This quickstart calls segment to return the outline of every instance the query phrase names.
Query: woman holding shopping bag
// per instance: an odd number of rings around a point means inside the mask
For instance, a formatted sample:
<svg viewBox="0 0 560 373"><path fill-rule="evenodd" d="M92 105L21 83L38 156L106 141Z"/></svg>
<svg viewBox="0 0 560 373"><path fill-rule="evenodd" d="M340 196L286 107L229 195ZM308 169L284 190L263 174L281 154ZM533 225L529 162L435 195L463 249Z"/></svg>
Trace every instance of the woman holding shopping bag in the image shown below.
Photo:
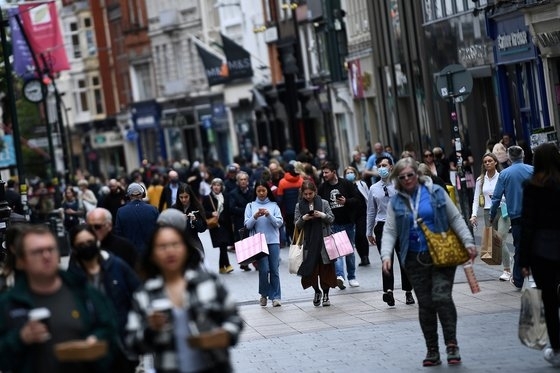
<svg viewBox="0 0 560 373"><path fill-rule="evenodd" d="M490 222L490 209L492 202L492 195L497 182L501 166L496 155L489 152L482 157L482 167L481 175L477 178L475 188L474 197L472 205L472 214L469 222L476 228L477 222L477 214L480 206L484 212L484 219L485 227L493 226L498 232L502 240L502 258L503 272L499 279L501 281L509 281L511 277L511 259L506 240L510 225L510 220L508 216L504 217L499 213L494 222Z"/></svg>
<svg viewBox="0 0 560 373"><path fill-rule="evenodd" d="M302 287L306 289L312 286L315 292L313 300L313 305L317 307L321 304L321 297L323 306L330 306L329 293L329 289L337 286L337 282L334 264L334 261L330 260L326 251L323 238L331 234L330 226L334 221L334 215L331 210L329 203L317 196L317 187L310 181L304 181L301 187L301 198L296 206L295 211L294 219L296 227L304 232L303 251L303 261L298 271L298 275L300 275Z"/></svg>
<svg viewBox="0 0 560 373"><path fill-rule="evenodd" d="M544 349L544 359L555 367L560 367L560 323L559 312L560 302L558 292L560 288L560 228L558 224L558 212L560 208L560 156L557 145L551 143L545 143L535 148L533 161L534 167L534 173L531 180L524 186L522 208L522 226L520 244L520 265L523 276L527 277L532 274L537 286L542 292L542 298L546 323L550 346Z"/></svg>
<svg viewBox="0 0 560 373"><path fill-rule="evenodd" d="M281 306L281 290L279 272L280 246L280 234L279 230L283 223L282 215L279 207L267 182L262 180L255 183L254 194L255 192L255 200L246 205L244 225L251 233L264 233L270 254L258 259L259 281L260 305L265 307L269 298L275 308Z"/></svg>

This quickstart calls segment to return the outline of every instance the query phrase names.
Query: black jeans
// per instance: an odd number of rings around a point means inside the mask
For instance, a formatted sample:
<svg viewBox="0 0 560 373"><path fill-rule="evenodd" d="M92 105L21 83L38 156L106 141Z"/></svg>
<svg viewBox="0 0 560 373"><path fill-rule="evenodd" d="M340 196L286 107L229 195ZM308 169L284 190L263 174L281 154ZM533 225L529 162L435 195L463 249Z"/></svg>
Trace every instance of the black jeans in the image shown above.
<svg viewBox="0 0 560 373"><path fill-rule="evenodd" d="M401 262L400 255L399 243L398 238L395 244L395 250L398 262L400 267L401 277L401 283L403 291L411 291L413 287L412 286L403 263ZM395 253L391 258L391 262L392 266L388 274L382 271L383 291L387 293L387 290L394 290L394 277L393 266ZM374 228L374 233L377 247L379 252L381 252L382 239L383 229L385 223L381 221L378 221Z"/></svg>

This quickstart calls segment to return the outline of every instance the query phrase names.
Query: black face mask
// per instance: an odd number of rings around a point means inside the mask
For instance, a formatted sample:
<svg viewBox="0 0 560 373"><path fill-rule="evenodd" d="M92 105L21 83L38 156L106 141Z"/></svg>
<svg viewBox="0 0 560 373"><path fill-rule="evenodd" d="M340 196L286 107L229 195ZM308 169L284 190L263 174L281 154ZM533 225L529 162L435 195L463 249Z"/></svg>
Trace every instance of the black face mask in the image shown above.
<svg viewBox="0 0 560 373"><path fill-rule="evenodd" d="M100 250L96 243L94 243L87 246L81 247L75 250L75 254L77 259L80 260L88 261L93 259L99 254Z"/></svg>

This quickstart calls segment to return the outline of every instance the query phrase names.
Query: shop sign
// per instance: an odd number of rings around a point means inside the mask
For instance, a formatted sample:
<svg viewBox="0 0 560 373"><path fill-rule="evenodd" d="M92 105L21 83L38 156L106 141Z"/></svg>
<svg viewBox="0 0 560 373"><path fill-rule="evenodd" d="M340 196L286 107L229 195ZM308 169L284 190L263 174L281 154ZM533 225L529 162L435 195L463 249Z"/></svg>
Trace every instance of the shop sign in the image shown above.
<svg viewBox="0 0 560 373"><path fill-rule="evenodd" d="M494 34L494 47L497 64L517 63L531 60L536 58L536 48L533 42L528 29L525 23L523 15L506 18L501 20L496 20Z"/></svg>
<svg viewBox="0 0 560 373"><path fill-rule="evenodd" d="M505 51L512 48L524 47L529 44L528 31L517 31L502 35L498 35L497 40L497 44L500 51Z"/></svg>
<svg viewBox="0 0 560 373"><path fill-rule="evenodd" d="M108 131L108 132L96 133L91 136L91 144L92 148L103 148L114 147L123 145L123 136L121 132Z"/></svg>

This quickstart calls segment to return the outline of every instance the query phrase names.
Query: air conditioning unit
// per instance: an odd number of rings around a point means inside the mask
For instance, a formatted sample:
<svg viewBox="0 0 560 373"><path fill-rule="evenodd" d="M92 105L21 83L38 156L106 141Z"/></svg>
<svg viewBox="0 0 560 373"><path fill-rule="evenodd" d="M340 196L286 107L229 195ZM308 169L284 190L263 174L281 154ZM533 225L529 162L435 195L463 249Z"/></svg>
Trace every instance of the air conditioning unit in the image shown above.
<svg viewBox="0 0 560 373"><path fill-rule="evenodd" d="M180 80L169 81L165 83L164 84L163 94L166 96L174 96L187 93L189 91L187 83L183 80L179 79Z"/></svg>
<svg viewBox="0 0 560 373"><path fill-rule="evenodd" d="M159 23L161 28L165 30L174 29L178 27L179 25L179 12L175 9L168 9L166 10L161 10L159 13Z"/></svg>

